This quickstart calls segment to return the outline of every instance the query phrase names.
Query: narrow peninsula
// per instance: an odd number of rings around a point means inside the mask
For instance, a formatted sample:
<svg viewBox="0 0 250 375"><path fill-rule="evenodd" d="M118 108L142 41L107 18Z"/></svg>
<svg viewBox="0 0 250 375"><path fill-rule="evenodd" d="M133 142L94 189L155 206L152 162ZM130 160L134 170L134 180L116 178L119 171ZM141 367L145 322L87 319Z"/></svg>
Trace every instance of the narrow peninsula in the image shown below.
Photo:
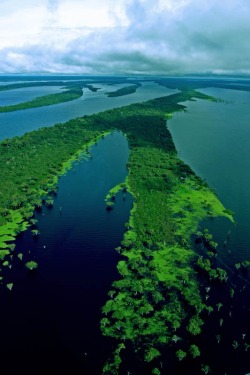
<svg viewBox="0 0 250 375"><path fill-rule="evenodd" d="M202 99L212 99L194 90L185 90L179 93L139 104L135 104L76 119L50 128L44 128L13 139L6 139L0 143L0 160L1 164L0 179L0 255L3 263L10 265L13 257L19 256L14 252L14 240L18 234L32 224L34 210L46 202L51 202L56 191L58 178L78 158L87 151L89 145L116 129L122 131L127 137L130 149L127 180L111 193L115 194L120 188L131 193L134 200L133 207L123 240L117 251L122 255L117 267L120 277L112 285L107 302L103 307L100 325L103 335L112 337L116 344L113 354L103 367L103 374L119 374L123 354L127 349L138 354L147 362L152 364L152 374L161 374L160 362L166 346L178 340L180 330L185 331L187 336L185 347L179 346L176 355L179 359L187 356L192 357L199 356L199 349L196 344L195 336L201 333L204 317L210 308L201 296L197 274L199 267L206 271L207 266L201 262L192 247L191 236L195 234L202 219L223 216L233 221L231 212L226 210L207 184L194 174L190 167L179 159L170 133L166 126L166 120L175 112L185 110L184 106L177 103L197 98ZM210 274L219 282L225 281L225 271L214 268L210 261ZM1 276L7 287L12 283L11 275L5 277L4 269Z"/></svg>

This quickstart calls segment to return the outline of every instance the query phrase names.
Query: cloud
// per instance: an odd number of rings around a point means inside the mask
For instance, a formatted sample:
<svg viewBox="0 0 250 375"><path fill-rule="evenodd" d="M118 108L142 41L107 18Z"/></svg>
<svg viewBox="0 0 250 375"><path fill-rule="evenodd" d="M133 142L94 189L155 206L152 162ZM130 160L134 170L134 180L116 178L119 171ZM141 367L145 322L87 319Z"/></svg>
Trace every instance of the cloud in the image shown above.
<svg viewBox="0 0 250 375"><path fill-rule="evenodd" d="M248 0L212 0L205 2L198 0L141 0L119 1L109 0L99 13L93 11L101 0L93 0L92 8L84 8L90 2L75 0L70 2L73 12L69 13L69 3L65 0L49 0L47 4L47 14L53 14L54 19L58 17L57 21L50 28L46 22L37 35L37 39L16 47L12 45L3 47L0 51L0 72L38 72L42 71L96 74L196 74L218 73L223 74L250 74L249 62L250 56L249 38L250 32L250 4ZM88 24L84 18L83 8L86 10L85 14L95 14L95 24ZM66 16L65 12L68 8L68 20L63 21Z"/></svg>
<svg viewBox="0 0 250 375"><path fill-rule="evenodd" d="M58 0L48 0L47 7L48 11L54 13L58 10L60 3L60 1Z"/></svg>

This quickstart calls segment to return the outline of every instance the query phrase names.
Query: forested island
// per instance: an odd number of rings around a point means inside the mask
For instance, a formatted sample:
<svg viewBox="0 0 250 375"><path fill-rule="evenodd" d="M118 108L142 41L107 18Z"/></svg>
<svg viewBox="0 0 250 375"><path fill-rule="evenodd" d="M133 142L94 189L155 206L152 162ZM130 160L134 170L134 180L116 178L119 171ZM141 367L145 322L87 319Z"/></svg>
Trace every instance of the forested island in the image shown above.
<svg viewBox="0 0 250 375"><path fill-rule="evenodd" d="M74 88L76 89L72 89L62 92L63 93L52 94L44 96L38 97L30 101L17 104L13 105L4 106L0 106L0 113L3 112L10 112L19 110L23 110L33 108L51 105L62 103L77 99L82 96L82 92L83 93L81 88Z"/></svg>
<svg viewBox="0 0 250 375"><path fill-rule="evenodd" d="M137 88L141 86L141 84L139 83L129 86L127 86L112 92L108 92L107 95L109 97L114 97L121 96L125 95L132 94L135 92L136 92Z"/></svg>
<svg viewBox="0 0 250 375"><path fill-rule="evenodd" d="M58 93L42 96L37 97L32 100L12 105L0 106L0 113L7 112L11 112L21 110L46 106L53 105L70 101L80 98L83 94L83 89L86 88L93 92L97 92L100 88L94 86L86 81L65 82L59 81L53 81L51 82L42 82L16 83L4 85L0 86L0 91L7 91L17 89L33 87L41 87L60 86L66 90L61 93ZM132 94L136 92L137 88L141 86L140 82L136 84L119 89L105 94L109 97L117 97ZM128 83L123 79L118 81L120 83ZM109 84L111 85L117 81L111 80Z"/></svg>
<svg viewBox="0 0 250 375"><path fill-rule="evenodd" d="M5 140L0 143L0 160L1 164L0 187L0 253L2 264L2 282L11 291L13 284L9 276L5 278L5 267L11 267L12 257L18 257L22 262L22 255L15 253L14 241L17 235L29 227L33 227L34 235L38 235L34 220L34 211L44 205L53 206L53 198L56 194L58 178L79 158L87 152L89 146L114 130L121 130L128 139L130 150L127 179L111 191L107 198L107 209L115 209L115 194L120 190L131 193L134 201L132 212L121 245L116 249L122 257L117 266L120 278L114 282L109 293L109 299L102 309L103 317L100 324L103 335L111 337L117 342L113 354L103 367L103 374L119 374L124 352L129 349L148 362L153 374L161 374L161 366L166 346L174 346L177 358L181 360L186 357L195 358L201 355L195 339L201 332L207 316L215 307L206 302L201 292L197 274L208 279L213 283L225 283L227 279L227 272L216 264L214 255L217 245L208 231L197 232L200 220L221 216L233 221L232 212L224 208L212 190L184 163L179 159L171 136L166 126L166 120L175 112L185 110L184 106L177 103L198 99L213 100L213 98L192 90L184 90L177 94L148 101L143 103L106 111L28 133L23 136ZM204 244L207 252L205 257L201 257L193 250L192 241L193 237ZM201 369L205 374L210 371L210 364L203 363ZM38 265L28 263L26 267L34 270Z"/></svg>

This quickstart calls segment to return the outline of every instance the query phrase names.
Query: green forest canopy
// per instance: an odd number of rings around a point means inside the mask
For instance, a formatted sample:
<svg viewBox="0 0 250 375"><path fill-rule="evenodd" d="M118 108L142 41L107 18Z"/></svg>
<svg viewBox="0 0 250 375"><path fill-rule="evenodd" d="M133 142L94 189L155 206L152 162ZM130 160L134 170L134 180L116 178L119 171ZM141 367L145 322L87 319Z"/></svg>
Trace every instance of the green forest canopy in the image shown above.
<svg viewBox="0 0 250 375"><path fill-rule="evenodd" d="M112 358L105 364L103 372L114 375L119 372L121 350L126 348L126 342L132 342L136 351L140 351L146 362L155 362L161 355L164 346L171 342L180 328L185 329L190 336L190 353L199 352L192 341L192 337L200 333L203 322L200 314L208 308L201 297L194 267L197 257L190 245L190 236L196 232L200 220L207 217L224 216L232 220L231 216L204 182L196 176L188 166L179 160L170 134L166 127L166 119L171 113L185 109L179 103L193 98L210 99L205 95L189 90L180 93L156 99L140 104L136 104L77 119L49 128L45 128L11 139L6 139L0 143L0 161L2 167L0 173L0 252L3 262L11 262L10 255L13 251L13 241L18 232L30 225L35 208L41 206L55 191L58 178L82 152L86 152L89 145L97 141L100 136L117 129L126 134L130 148L130 156L128 164L129 173L125 186L134 196L134 205L123 241L118 251L124 256L118 264L120 279L113 283L110 298L103 308L103 318L101 322L101 328L104 335L113 337L118 342ZM182 356L187 353L180 348L176 356ZM210 261L210 270L200 262L200 267L210 272L212 265ZM220 272L214 271L213 278L220 278ZM156 366L153 373L159 373L160 369Z"/></svg>

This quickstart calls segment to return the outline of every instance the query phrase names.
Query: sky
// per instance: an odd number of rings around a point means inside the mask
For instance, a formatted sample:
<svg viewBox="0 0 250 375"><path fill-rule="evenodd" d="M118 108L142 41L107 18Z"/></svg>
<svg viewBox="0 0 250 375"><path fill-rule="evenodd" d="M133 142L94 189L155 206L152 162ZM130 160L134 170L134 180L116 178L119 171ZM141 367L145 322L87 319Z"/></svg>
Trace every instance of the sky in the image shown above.
<svg viewBox="0 0 250 375"><path fill-rule="evenodd" d="M174 75L209 74L250 75L250 0L245 0L0 0L0 73L65 73L99 75L124 75Z"/></svg>

